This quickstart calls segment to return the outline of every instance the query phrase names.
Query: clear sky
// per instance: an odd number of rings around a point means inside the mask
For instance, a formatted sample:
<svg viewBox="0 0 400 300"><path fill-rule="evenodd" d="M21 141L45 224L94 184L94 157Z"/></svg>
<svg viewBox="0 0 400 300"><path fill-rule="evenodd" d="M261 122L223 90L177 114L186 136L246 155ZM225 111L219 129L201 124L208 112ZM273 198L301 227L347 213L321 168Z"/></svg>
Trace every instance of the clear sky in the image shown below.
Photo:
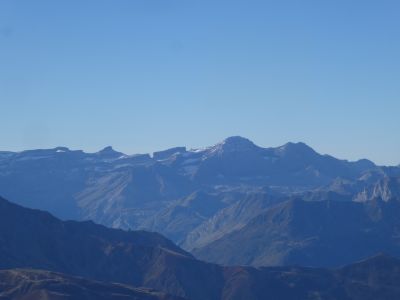
<svg viewBox="0 0 400 300"><path fill-rule="evenodd" d="M400 164L400 1L374 0L281 0L277 1L259 0L108 0L47 0L0 0L0 150L13 150L65 146L92 152L109 145L128 154L149 152L179 145L194 147L211 145L231 135L242 135L262 146L277 146L290 141L303 141L320 152L348 159L368 158L380 164Z"/></svg>

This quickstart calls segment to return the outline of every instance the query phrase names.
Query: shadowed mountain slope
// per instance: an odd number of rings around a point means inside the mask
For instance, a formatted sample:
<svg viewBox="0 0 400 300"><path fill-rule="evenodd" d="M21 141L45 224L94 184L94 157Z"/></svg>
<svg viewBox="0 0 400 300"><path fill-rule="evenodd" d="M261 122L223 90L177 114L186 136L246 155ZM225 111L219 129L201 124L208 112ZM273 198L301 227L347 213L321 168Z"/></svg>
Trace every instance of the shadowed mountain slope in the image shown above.
<svg viewBox="0 0 400 300"><path fill-rule="evenodd" d="M39 299L56 300L72 299L87 300L107 300L111 299L138 300L184 300L184 298L174 296L148 289L142 288L135 288L120 284L109 283L94 281L53 272L36 270L13 269L11 270L0 270L0 299L25 300L35 300Z"/></svg>
<svg viewBox="0 0 400 300"><path fill-rule="evenodd" d="M366 204L348 201L306 201L299 199L294 199L277 205L251 220L243 227L226 235L203 247L197 248L192 251L198 258L221 264L234 265L253 265L257 266L274 265L301 265L323 267L341 266L383 251L400 257L400 203L396 201L385 202L381 200L371 201Z"/></svg>
<svg viewBox="0 0 400 300"><path fill-rule="evenodd" d="M268 299L283 300L387 300L400 298L400 289L398 284L400 279L400 260L384 255L379 255L358 263L334 270L319 269L296 267L273 267L256 269L248 268L226 268L229 277L224 295L225 299L236 300L252 299L257 300Z"/></svg>
<svg viewBox="0 0 400 300"><path fill-rule="evenodd" d="M400 264L399 260L383 255L378 256L366 261L335 270L316 269L297 267L272 267L268 268L234 267L223 267L197 260L158 234L143 232L127 232L103 227L90 222L63 222L44 212L20 207L0 198L0 268L9 270L0 271L0 299L33 299L40 297L50 299L64 299L70 297L82 299L116 299L123 296L127 299L177 299L158 292L101 282L94 282L93 279L110 282L119 282L136 286L144 286L163 292L193 300L260 300L264 299L301 300L325 299L330 300L366 300L373 299L386 300L397 299L400 295L398 285L400 274ZM89 278L89 280L56 273L55 271ZM52 271L23 270L14 268L27 268L46 269Z"/></svg>

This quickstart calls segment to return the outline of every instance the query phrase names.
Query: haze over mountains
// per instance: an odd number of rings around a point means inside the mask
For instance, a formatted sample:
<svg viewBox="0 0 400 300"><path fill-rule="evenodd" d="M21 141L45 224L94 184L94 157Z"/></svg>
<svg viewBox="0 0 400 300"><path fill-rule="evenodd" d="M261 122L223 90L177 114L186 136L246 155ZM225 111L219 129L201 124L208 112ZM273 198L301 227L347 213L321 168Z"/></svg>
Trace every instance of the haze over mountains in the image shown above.
<svg viewBox="0 0 400 300"><path fill-rule="evenodd" d="M128 229L141 229L159 232L179 245L205 260L224 264L277 265L296 264L312 266L340 266L384 251L395 256L399 255L399 225L395 216L399 211L400 167L377 166L372 162L364 159L352 162L317 153L304 143L288 143L278 148L263 148L242 137L230 137L216 145L202 149L188 150L184 147L177 147L152 154L126 155L108 147L96 153L70 150L64 147L44 150L30 150L17 153L11 152L0 152L0 195L21 205L46 210L63 219L91 220L110 227ZM352 240L354 245L347 243L348 239Z"/></svg>
<svg viewBox="0 0 400 300"><path fill-rule="evenodd" d="M388 253L400 257L400 202L393 200L386 202L379 200L363 203L330 200L322 201L305 201L301 199L295 199L284 202L269 209L254 218L241 228L223 236L205 246L193 250L193 254L199 258L227 265L233 264L263 266L270 265L302 265L320 267L332 267L344 265L373 255L380 252Z"/></svg>
<svg viewBox="0 0 400 300"><path fill-rule="evenodd" d="M116 229L108 229L90 222L61 221L45 212L23 208L0 198L0 264L0 299L102 299L173 300L185 299L234 300L288 299L308 300L317 299L336 300L397 299L400 295L398 284L400 277L400 260L381 254L361 262L337 269L317 269L297 267L272 267L268 268L234 267L224 267L199 261L164 238L157 234L145 232L127 232ZM146 286L147 289L125 285Z"/></svg>

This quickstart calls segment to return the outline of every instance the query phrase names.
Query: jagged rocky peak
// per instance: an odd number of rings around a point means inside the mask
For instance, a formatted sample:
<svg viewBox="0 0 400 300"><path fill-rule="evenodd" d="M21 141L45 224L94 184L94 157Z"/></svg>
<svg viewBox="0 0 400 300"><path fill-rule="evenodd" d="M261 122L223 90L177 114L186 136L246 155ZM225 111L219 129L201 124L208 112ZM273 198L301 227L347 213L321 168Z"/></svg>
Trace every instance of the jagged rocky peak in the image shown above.
<svg viewBox="0 0 400 300"><path fill-rule="evenodd" d="M400 200L400 177L386 177L378 181L373 190L373 193L371 198L375 199L376 198L380 198L384 201L396 200Z"/></svg>
<svg viewBox="0 0 400 300"><path fill-rule="evenodd" d="M106 146L106 147L99 151L99 153L104 153L102 154L109 153L114 153L116 152L113 148L112 146Z"/></svg>
<svg viewBox="0 0 400 300"><path fill-rule="evenodd" d="M97 154L104 158L117 158L123 156L125 156L125 154L121 152L115 151L112 146L107 146L98 152Z"/></svg>
<svg viewBox="0 0 400 300"><path fill-rule="evenodd" d="M400 177L394 177L386 176L380 179L379 179L374 183L365 188L354 197L354 200L358 202L364 202L379 199L386 202L395 200L396 201L400 201Z"/></svg>

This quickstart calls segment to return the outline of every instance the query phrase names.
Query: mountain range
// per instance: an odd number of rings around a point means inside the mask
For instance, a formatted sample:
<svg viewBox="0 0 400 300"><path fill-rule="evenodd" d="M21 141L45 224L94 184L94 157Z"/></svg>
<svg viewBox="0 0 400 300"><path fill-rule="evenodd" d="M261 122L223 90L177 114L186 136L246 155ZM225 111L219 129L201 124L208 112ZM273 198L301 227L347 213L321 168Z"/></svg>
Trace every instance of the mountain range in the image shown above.
<svg viewBox="0 0 400 300"><path fill-rule="evenodd" d="M0 270L0 299L98 299L177 300L182 299L236 300L287 299L304 300L322 299L327 300L379 300L396 299L400 297L400 260L381 254L360 262L336 269L323 269L299 267L225 267L200 261L161 236L154 233L109 229L91 222L60 221L46 212L24 208L11 203L4 199L0 199Z"/></svg>
<svg viewBox="0 0 400 300"><path fill-rule="evenodd" d="M400 258L400 202L393 200L385 202L380 199L365 203L329 200L321 201L306 201L302 199L292 199L274 206L252 219L244 226L202 247L196 248L192 252L196 257L226 265L235 264L261 266L272 265L302 265L318 267L334 267L351 263L358 260L369 257L379 252L385 252Z"/></svg>
<svg viewBox="0 0 400 300"><path fill-rule="evenodd" d="M398 224L394 216L398 209L400 190L400 167L377 166L373 162L363 159L353 162L319 154L304 143L290 143L274 148L259 147L245 137L229 137L216 145L200 149L189 149L177 147L149 154L127 155L108 147L96 153L89 153L64 147L16 152L0 151L0 194L16 203L27 207L45 210L64 220L90 220L109 227L130 230L142 230L159 232L183 248L187 254L191 253L204 260L225 265L251 265L258 266L295 264L322 267L340 266L372 255L382 250L394 256L398 256ZM351 239L357 248L348 243L347 239Z"/></svg>

